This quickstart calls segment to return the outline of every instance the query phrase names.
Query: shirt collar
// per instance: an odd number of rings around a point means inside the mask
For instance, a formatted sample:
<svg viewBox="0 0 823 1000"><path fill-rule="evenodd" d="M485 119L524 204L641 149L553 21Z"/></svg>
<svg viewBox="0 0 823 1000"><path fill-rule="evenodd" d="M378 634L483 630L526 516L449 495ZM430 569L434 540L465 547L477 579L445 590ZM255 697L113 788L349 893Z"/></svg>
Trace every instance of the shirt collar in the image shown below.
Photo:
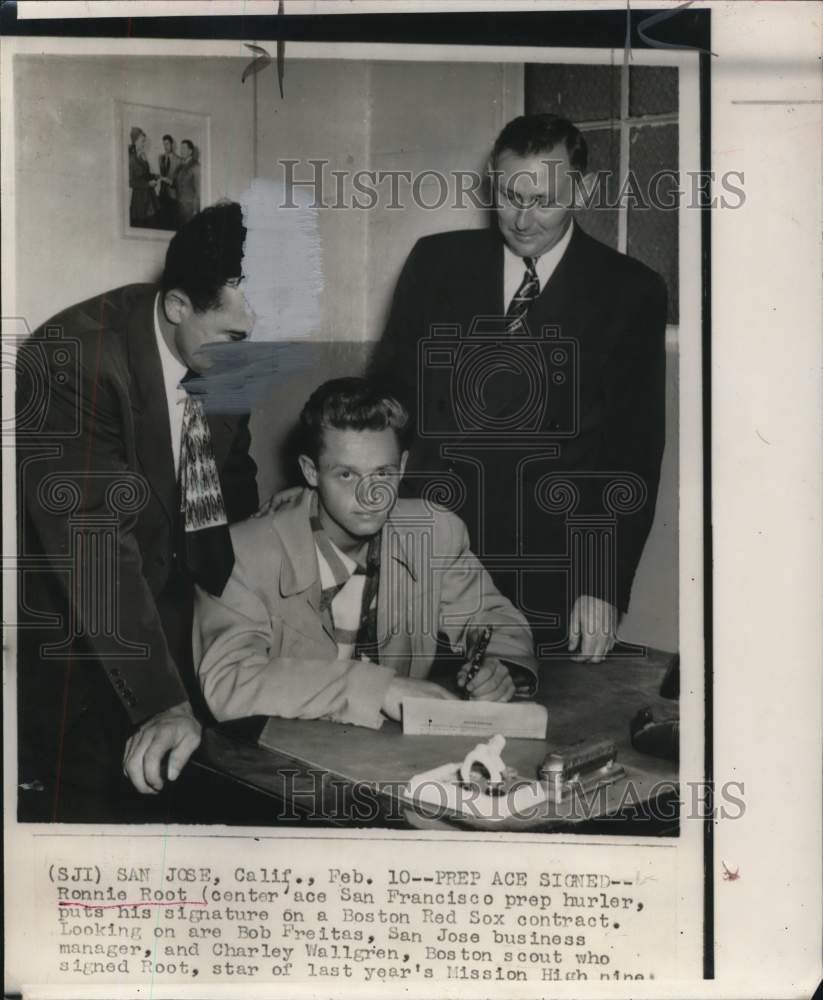
<svg viewBox="0 0 823 1000"><path fill-rule="evenodd" d="M535 264L541 290L543 289L564 255L572 237L575 223L572 219L562 238L549 250L536 259ZM504 252L511 261L522 263L523 258L513 252L504 241Z"/></svg>
<svg viewBox="0 0 823 1000"><path fill-rule="evenodd" d="M351 575L361 569L369 573L379 572L380 546L381 531L371 538L367 549L364 567L338 547L325 531L320 520L318 507L319 501L316 491L312 491L310 510L310 522L316 547L320 551L333 572L337 584L342 586Z"/></svg>

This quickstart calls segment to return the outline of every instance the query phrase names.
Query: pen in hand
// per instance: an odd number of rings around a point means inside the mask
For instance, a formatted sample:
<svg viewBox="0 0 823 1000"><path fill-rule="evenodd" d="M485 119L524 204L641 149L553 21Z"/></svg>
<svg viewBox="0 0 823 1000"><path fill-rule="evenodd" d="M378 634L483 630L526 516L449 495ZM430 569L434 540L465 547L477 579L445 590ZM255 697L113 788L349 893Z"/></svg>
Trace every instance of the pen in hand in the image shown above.
<svg viewBox="0 0 823 1000"><path fill-rule="evenodd" d="M490 626L486 626L474 648L471 658L469 669L466 675L463 690L464 698L470 698L470 693L468 689L468 685L476 676L481 666L494 630Z"/></svg>

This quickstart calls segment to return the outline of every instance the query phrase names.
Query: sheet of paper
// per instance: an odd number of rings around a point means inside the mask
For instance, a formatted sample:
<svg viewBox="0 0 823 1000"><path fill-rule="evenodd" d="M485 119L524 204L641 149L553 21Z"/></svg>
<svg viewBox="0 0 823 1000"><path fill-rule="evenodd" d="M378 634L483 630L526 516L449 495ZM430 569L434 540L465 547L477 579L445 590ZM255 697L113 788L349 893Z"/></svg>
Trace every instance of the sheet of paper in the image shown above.
<svg viewBox="0 0 823 1000"><path fill-rule="evenodd" d="M544 706L531 703L501 703L469 700L463 701L428 698L408 698L403 701L403 731L405 735L477 735L479 739L487 739L496 734L508 737L542 740L546 738L548 714Z"/></svg>

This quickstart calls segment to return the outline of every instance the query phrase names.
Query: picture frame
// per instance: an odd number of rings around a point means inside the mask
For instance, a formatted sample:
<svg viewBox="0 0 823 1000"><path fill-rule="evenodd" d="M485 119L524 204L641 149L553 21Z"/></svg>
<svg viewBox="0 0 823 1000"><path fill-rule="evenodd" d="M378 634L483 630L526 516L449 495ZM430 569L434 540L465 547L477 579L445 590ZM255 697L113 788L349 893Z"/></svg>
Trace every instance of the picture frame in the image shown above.
<svg viewBox="0 0 823 1000"><path fill-rule="evenodd" d="M115 100L115 138L117 170L117 215L120 235L125 238L168 240L179 226L211 202L211 116L202 113Z"/></svg>

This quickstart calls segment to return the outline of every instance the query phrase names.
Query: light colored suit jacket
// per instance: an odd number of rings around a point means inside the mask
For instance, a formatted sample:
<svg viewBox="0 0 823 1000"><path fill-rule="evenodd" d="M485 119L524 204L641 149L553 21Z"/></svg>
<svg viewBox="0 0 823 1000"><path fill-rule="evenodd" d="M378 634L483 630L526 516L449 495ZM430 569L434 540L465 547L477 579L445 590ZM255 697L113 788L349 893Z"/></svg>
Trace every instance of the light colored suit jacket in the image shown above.
<svg viewBox="0 0 823 1000"><path fill-rule="evenodd" d="M321 588L309 515L312 493L309 489L277 513L235 524L231 530L236 559L232 574L220 598L197 590L194 631L194 655L200 681L210 709L219 721L255 715L329 719L377 728L382 724L381 708L387 688L395 675L426 679L435 656L438 631L445 635L454 650L465 646L469 627L495 626L487 655L511 661L537 678L531 633L524 617L497 591L485 569L469 549L466 528L457 516L419 500L399 499L383 529L378 604L379 664L337 659L337 646L320 613Z"/></svg>

